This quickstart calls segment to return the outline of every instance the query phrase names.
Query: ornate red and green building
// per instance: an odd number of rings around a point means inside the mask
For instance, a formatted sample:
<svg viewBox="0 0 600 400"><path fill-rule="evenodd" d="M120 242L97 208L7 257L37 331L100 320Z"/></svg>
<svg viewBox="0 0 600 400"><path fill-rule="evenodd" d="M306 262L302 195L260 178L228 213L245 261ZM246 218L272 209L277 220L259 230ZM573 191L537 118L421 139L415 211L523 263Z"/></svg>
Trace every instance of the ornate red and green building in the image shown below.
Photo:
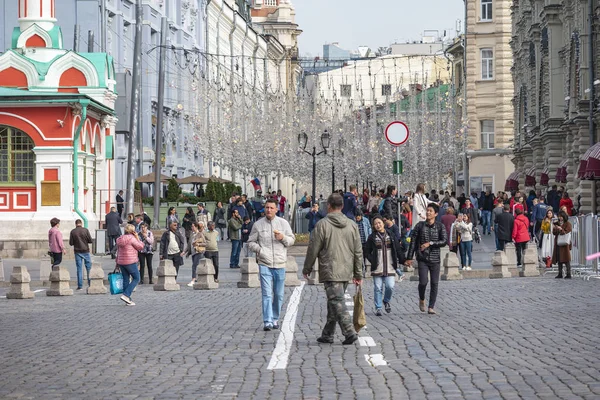
<svg viewBox="0 0 600 400"><path fill-rule="evenodd" d="M19 0L18 26L13 31L11 48L0 55L0 226L0 257L35 257L48 251L47 234L50 218L60 218L63 235L66 239L76 219L82 219L92 233L99 227L100 216L106 212L107 201L114 197L114 172L113 151L115 119L114 106L117 96L115 89L115 75L112 58L104 53L80 53L64 49L60 27L56 24L54 0Z"/></svg>

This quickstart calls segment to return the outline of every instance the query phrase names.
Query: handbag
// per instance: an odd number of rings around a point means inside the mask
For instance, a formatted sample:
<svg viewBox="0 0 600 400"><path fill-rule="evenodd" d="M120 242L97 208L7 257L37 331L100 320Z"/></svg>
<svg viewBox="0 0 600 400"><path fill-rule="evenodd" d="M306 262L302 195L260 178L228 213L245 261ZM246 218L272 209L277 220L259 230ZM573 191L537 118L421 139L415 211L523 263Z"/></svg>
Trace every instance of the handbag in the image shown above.
<svg viewBox="0 0 600 400"><path fill-rule="evenodd" d="M112 273L108 273L108 279L110 288L110 292L112 295L119 294L123 293L123 276L118 265L116 265Z"/></svg>
<svg viewBox="0 0 600 400"><path fill-rule="evenodd" d="M567 233L558 235L557 242L557 246L564 247L562 246L567 246L571 244L571 232Z"/></svg>
<svg viewBox="0 0 600 400"><path fill-rule="evenodd" d="M480 243L481 239L480 234L477 227L474 227L473 230L473 238L475 242L476 243Z"/></svg>
<svg viewBox="0 0 600 400"><path fill-rule="evenodd" d="M206 250L205 242L200 240L196 240L193 244L193 245L195 249L196 253L204 253Z"/></svg>
<svg viewBox="0 0 600 400"><path fill-rule="evenodd" d="M357 285L357 289L354 298L353 323L355 329L357 334L363 327L367 326L366 325L366 316L364 308L364 299L362 293L362 285Z"/></svg>

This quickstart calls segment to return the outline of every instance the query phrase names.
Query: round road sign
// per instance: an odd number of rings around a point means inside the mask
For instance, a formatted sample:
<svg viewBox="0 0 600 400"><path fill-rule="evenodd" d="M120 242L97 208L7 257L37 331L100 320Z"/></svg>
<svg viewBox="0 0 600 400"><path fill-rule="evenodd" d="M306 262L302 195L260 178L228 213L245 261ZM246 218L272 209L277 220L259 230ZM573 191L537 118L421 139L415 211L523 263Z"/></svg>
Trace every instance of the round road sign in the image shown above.
<svg viewBox="0 0 600 400"><path fill-rule="evenodd" d="M408 127L404 122L398 121L393 121L386 127L385 132L385 137L388 142L393 146L399 146L403 144L408 140L409 136L409 131Z"/></svg>

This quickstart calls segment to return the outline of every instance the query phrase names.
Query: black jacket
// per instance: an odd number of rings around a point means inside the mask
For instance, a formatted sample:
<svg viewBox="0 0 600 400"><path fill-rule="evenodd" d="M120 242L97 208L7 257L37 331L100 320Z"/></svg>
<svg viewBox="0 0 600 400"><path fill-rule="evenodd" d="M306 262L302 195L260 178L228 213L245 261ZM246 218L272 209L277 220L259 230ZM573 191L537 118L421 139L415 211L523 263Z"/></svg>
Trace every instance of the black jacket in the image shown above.
<svg viewBox="0 0 600 400"><path fill-rule="evenodd" d="M499 240L510 242L512 241L512 235L514 224L514 217L511 212L507 212L503 211L502 213L496 217L496 222L498 226L496 234Z"/></svg>
<svg viewBox="0 0 600 400"><path fill-rule="evenodd" d="M495 197L493 194L487 195L484 194L481 198L480 200L479 207L485 211L492 211L494 207L494 203Z"/></svg>
<svg viewBox="0 0 600 400"><path fill-rule="evenodd" d="M431 225L429 225L424 221L417 223L417 224L411 233L411 239L408 251L407 259L411 260L416 253L417 261L421 261L434 264L440 264L441 260L440 255L440 248L448 244L447 233L444 225L440 222L435 222ZM423 251L419 250L421 245L432 241L432 245Z"/></svg>
<svg viewBox="0 0 600 400"><path fill-rule="evenodd" d="M253 222L250 221L250 222L246 224L247 223L242 224L242 226L241 239L242 243L246 243L248 240L253 227ZM244 230L247 230L247 233L244 233Z"/></svg>
<svg viewBox="0 0 600 400"><path fill-rule="evenodd" d="M120 216L117 212L111 212L106 215L105 219L107 234L109 236L121 236L121 232L120 225L122 224L122 220Z"/></svg>
<svg viewBox="0 0 600 400"><path fill-rule="evenodd" d="M365 250L364 255L369 261L371 265L371 271L376 271L378 264L378 250L376 244L376 238L377 232L373 231L369 236L365 245ZM392 255L397 255L393 257L392 264L395 271L398 267L398 263L403 264L405 261L404 253L400 244L400 243L394 240L394 234L391 230L386 228L386 232L391 239L392 251Z"/></svg>
<svg viewBox="0 0 600 400"><path fill-rule="evenodd" d="M396 198L390 196L383 198L384 203L382 213L383 211L383 216L389 215L397 221L398 219L398 203Z"/></svg>
<svg viewBox="0 0 600 400"><path fill-rule="evenodd" d="M160 243L161 247L160 249L161 253L161 257L164 259L168 259L168 248L170 239L169 236L170 230L166 230L162 235ZM185 248L185 240L181 233L177 229L174 233L176 238L177 243L179 247L180 251L179 253L183 252Z"/></svg>

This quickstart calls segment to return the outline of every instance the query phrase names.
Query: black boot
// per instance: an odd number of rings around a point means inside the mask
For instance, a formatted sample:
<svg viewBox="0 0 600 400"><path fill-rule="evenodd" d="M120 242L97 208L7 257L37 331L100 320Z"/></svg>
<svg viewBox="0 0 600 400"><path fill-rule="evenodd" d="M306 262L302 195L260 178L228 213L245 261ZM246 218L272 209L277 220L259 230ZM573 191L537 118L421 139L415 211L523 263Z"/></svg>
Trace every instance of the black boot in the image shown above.
<svg viewBox="0 0 600 400"><path fill-rule="evenodd" d="M563 268L562 264L559 263L558 266L559 274L554 278L558 279L562 279L563 277Z"/></svg>
<svg viewBox="0 0 600 400"><path fill-rule="evenodd" d="M566 266L566 274L565 279L570 279L572 278L571 273L571 267L570 263L567 263Z"/></svg>

